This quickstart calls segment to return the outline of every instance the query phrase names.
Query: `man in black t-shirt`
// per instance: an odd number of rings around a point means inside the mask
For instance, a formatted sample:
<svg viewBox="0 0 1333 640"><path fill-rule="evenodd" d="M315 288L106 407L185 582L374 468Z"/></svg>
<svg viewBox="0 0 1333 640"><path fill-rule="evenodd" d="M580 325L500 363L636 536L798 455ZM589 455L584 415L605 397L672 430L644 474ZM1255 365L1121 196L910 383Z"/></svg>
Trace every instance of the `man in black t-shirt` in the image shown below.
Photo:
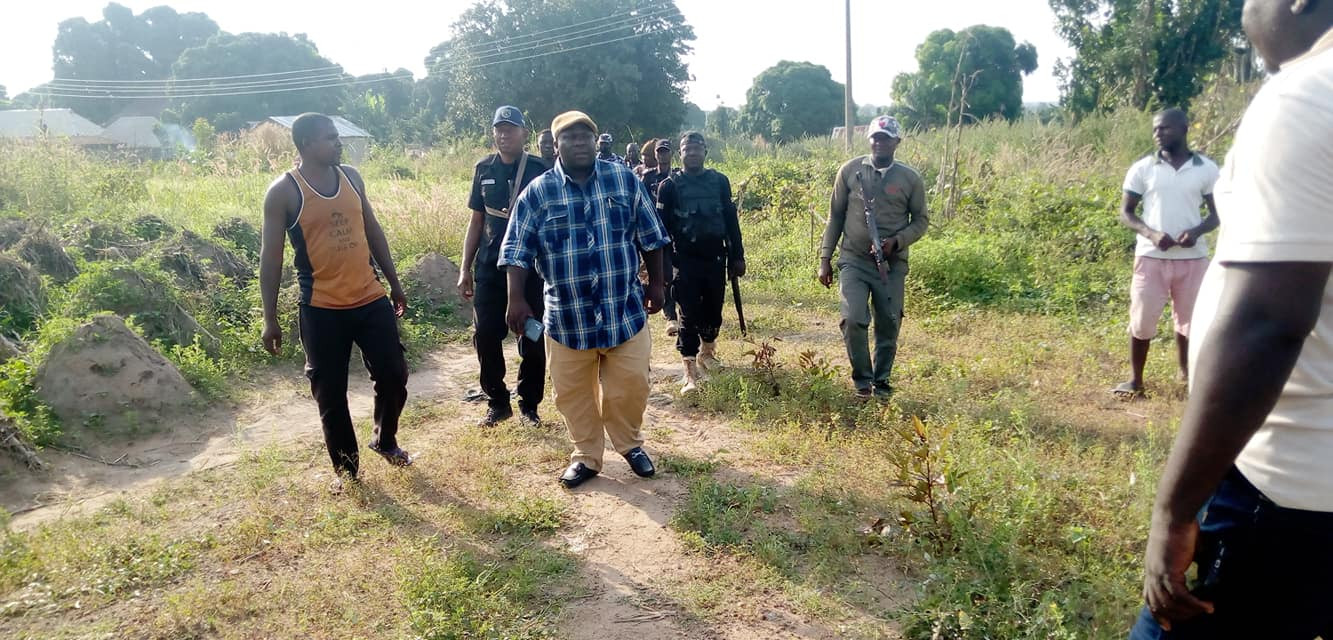
<svg viewBox="0 0 1333 640"><path fill-rule="evenodd" d="M458 288L461 295L473 303L475 319L473 343L479 360L481 386L488 399L488 409L480 425L490 426L513 416L509 389L505 383L505 365L503 343L509 332L506 322L507 282L504 272L498 268L499 248L506 231L513 203L525 186L549 168L541 159L525 152L529 134L521 112L514 106L502 106L496 111L493 121L493 138L497 152L486 156L476 164L469 203L471 214L464 245ZM530 425L540 424L537 408L544 395L545 353L543 344L518 335L520 362L517 389L521 418ZM539 318L543 305L542 280L535 274L528 278L525 296Z"/></svg>

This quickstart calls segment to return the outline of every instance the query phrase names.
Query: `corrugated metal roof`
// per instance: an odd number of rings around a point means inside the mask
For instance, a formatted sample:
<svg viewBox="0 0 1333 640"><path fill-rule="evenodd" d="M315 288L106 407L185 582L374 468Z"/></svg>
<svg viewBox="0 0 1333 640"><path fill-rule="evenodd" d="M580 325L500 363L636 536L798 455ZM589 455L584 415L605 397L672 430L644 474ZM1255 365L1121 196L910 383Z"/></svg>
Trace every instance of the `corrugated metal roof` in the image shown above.
<svg viewBox="0 0 1333 640"><path fill-rule="evenodd" d="M46 135L75 138L96 138L103 135L103 128L66 108L60 109L28 110L8 110L0 111L0 137L19 138L40 137L43 133L43 125Z"/></svg>
<svg viewBox="0 0 1333 640"><path fill-rule="evenodd" d="M127 116L116 119L105 128L104 136L118 143L137 148L148 148L157 149L163 147L155 131L159 123L158 119L150 116Z"/></svg>
<svg viewBox="0 0 1333 640"><path fill-rule="evenodd" d="M334 123L340 137L349 138L371 138L370 134L341 116L329 116ZM298 116L272 116L267 119L289 129Z"/></svg>

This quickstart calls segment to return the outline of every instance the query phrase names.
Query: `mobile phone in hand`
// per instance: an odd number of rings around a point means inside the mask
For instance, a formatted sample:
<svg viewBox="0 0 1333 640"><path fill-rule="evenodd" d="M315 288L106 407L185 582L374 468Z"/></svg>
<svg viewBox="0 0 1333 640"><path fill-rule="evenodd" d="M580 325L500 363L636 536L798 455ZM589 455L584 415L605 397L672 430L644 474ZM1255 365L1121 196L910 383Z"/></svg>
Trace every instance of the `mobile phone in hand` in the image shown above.
<svg viewBox="0 0 1333 640"><path fill-rule="evenodd" d="M534 317L528 317L524 326L524 334L527 339L534 342L540 342L544 329L543 324Z"/></svg>

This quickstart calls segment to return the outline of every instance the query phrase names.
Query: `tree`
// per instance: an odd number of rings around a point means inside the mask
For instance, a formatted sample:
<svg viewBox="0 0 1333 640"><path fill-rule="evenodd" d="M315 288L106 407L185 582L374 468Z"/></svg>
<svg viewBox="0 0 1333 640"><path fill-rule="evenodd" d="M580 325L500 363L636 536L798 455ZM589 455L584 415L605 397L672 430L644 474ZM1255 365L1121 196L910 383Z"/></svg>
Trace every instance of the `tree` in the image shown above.
<svg viewBox="0 0 1333 640"><path fill-rule="evenodd" d="M844 91L843 85L833 80L830 71L825 67L807 62L782 61L757 75L747 94L747 100L739 115L739 128L751 136L761 136L770 141L783 142L811 135L826 135L837 125L843 121Z"/></svg>
<svg viewBox="0 0 1333 640"><path fill-rule="evenodd" d="M1144 109L1172 106L1184 107L1202 91L1204 79L1235 53L1247 59L1240 21L1242 0L1050 0L1061 35L1076 52L1072 60L1058 62L1055 70L1062 83L1062 104L1076 114L1109 110L1122 106Z"/></svg>
<svg viewBox="0 0 1333 640"><path fill-rule="evenodd" d="M705 129L707 121L707 115L700 106L692 102L686 103L686 112L683 125L685 129L691 130L702 131Z"/></svg>
<svg viewBox="0 0 1333 640"><path fill-rule="evenodd" d="M946 28L931 33L915 52L919 67L917 72L900 74L893 80L893 95L896 113L910 125L929 127L944 125L951 121L978 121L997 116L1012 120L1022 117L1022 76L1033 72L1037 67L1037 52L1029 43L1016 45L1012 34L1005 28L977 25L955 32Z"/></svg>
<svg viewBox="0 0 1333 640"><path fill-rule="evenodd" d="M218 25L203 13L179 13L167 6L153 7L136 16L131 10L119 4L109 3L103 11L103 20L91 23L80 17L60 22L53 48L53 69L56 80L48 87L54 93L88 93L88 80L119 81L163 80L170 75L173 65L186 49L200 45L219 32ZM114 114L126 102L94 96L90 97L53 97L52 104L71 108L90 119L102 121Z"/></svg>
<svg viewBox="0 0 1333 640"><path fill-rule="evenodd" d="M293 84L264 88L262 93L239 90L224 93L236 94L180 98L172 110L173 118L180 123L189 123L200 117L206 118L220 130L237 130L250 121L256 121L275 115L294 115L309 111L337 113L346 95L349 78L334 71L308 75L307 78L325 78L292 82L303 90L290 90ZM315 45L304 35L245 33L237 35L223 33L211 39L203 46L190 49L183 53L173 68L174 77L193 78L259 74L311 69L328 69L336 65L320 55ZM283 76L288 80L300 76Z"/></svg>
<svg viewBox="0 0 1333 640"><path fill-rule="evenodd" d="M739 113L736 109L720 104L717 108L707 114L705 129L708 136L716 138L727 138L733 136L737 131L737 122L739 118Z"/></svg>
<svg viewBox="0 0 1333 640"><path fill-rule="evenodd" d="M339 112L369 132L376 140L401 143L418 141L428 136L430 127L417 102L416 85L410 71L401 68L391 73L381 73L358 76L355 84L347 93L340 107Z"/></svg>
<svg viewBox="0 0 1333 640"><path fill-rule="evenodd" d="M471 7L451 26L451 38L433 48L426 60L425 106L450 132L470 134L488 129L494 108L505 103L520 106L535 125L547 123L564 110L579 109L588 113L602 128L635 140L664 131L677 131L685 119L685 86L690 77L683 59L691 50L687 44L695 35L671 0L566 0L558 3L541 0L485 0Z"/></svg>

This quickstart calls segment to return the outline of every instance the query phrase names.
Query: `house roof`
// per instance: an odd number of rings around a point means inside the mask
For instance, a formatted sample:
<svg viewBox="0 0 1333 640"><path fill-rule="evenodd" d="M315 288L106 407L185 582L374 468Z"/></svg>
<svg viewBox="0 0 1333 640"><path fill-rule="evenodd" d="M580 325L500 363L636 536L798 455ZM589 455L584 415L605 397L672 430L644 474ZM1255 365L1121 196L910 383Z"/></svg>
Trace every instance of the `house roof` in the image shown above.
<svg viewBox="0 0 1333 640"><path fill-rule="evenodd" d="M158 119L150 116L127 116L118 118L109 124L105 129L103 135L117 143L136 148L161 148L162 144L157 135Z"/></svg>
<svg viewBox="0 0 1333 640"><path fill-rule="evenodd" d="M0 137L9 138L34 138L46 135L69 138L78 144L108 144L112 142L105 138L103 128L66 108L54 109L5 110L0 112Z"/></svg>
<svg viewBox="0 0 1333 640"><path fill-rule="evenodd" d="M347 138L372 138L370 134L356 125L345 119L340 116L330 116L334 123L340 137ZM271 116L267 120L278 124L289 130L298 116Z"/></svg>

